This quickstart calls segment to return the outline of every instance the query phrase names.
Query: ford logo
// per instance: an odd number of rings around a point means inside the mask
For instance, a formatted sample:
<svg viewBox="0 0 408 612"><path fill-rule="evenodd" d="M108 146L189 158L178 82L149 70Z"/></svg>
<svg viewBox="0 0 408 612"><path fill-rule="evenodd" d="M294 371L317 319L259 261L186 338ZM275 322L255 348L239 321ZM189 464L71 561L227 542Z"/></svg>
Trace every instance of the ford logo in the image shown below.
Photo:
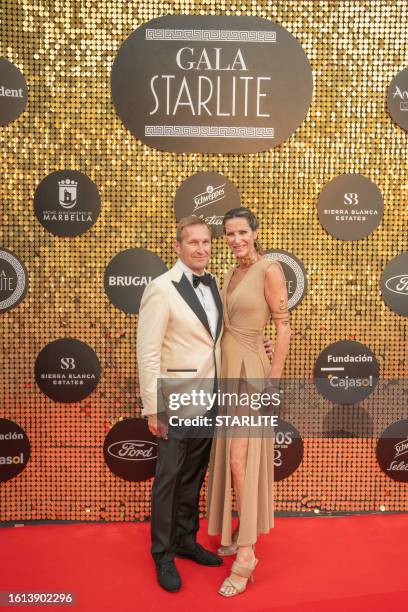
<svg viewBox="0 0 408 612"><path fill-rule="evenodd" d="M107 450L110 455L117 459L123 459L131 461L138 461L153 460L157 458L157 443L151 441L137 440L126 440L122 441L118 441L109 445Z"/></svg>
<svg viewBox="0 0 408 612"><path fill-rule="evenodd" d="M385 286L391 291L400 295L408 295L408 274L402 274L400 275L394 276L390 278L386 281Z"/></svg>

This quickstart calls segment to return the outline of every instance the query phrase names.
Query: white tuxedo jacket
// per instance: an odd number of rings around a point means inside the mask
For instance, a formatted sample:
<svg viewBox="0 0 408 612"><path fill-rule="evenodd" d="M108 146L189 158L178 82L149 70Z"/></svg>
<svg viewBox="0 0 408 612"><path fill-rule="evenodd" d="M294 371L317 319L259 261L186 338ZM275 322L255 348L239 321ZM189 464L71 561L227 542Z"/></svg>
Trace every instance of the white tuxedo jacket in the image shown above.
<svg viewBox="0 0 408 612"><path fill-rule="evenodd" d="M137 336L137 356L140 388L143 406L142 414L146 416L157 413L157 379L180 378L213 379L219 375L221 358L220 343L223 319L221 298L215 276L211 288L218 311L218 322L215 340L212 336L206 314L190 282L179 267L176 265L167 272L155 278L144 291L140 306Z"/></svg>

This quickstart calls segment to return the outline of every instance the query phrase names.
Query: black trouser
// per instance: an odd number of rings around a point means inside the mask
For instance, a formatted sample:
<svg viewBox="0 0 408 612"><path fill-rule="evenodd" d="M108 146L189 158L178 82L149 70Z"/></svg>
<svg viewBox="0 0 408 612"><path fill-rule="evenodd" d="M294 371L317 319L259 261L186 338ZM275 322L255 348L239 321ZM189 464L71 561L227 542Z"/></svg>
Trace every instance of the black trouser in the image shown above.
<svg viewBox="0 0 408 612"><path fill-rule="evenodd" d="M158 437L158 458L155 478L152 491L151 524L151 551L156 565L173 559L177 547L189 548L194 545L199 527L199 513L198 506L201 487L204 480L208 464L212 440L211 438L180 438L170 436L167 440Z"/></svg>

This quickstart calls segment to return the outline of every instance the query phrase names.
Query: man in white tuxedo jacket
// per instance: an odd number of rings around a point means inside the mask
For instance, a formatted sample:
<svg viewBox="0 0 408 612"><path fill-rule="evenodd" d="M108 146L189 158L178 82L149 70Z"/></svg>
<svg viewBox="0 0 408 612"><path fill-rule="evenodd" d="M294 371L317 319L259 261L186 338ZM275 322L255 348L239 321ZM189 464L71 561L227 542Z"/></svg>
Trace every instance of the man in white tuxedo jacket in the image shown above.
<svg viewBox="0 0 408 612"><path fill-rule="evenodd" d="M215 277L205 272L211 253L211 230L203 220L193 215L179 221L174 248L178 256L177 262L169 271L154 279L145 290L140 306L137 341L137 351L139 378L142 401L142 414L148 417L149 430L158 437L158 458L152 494L151 527L152 555L156 565L159 584L168 591L179 591L181 580L174 562L175 555L190 559L202 565L222 565L222 559L195 542L199 524L198 506L200 491L207 469L212 439L208 437L191 437L169 431L165 421L158 416L158 379L190 379L210 381L213 390L217 390L217 376L220 371L220 342L222 327L222 303Z"/></svg>

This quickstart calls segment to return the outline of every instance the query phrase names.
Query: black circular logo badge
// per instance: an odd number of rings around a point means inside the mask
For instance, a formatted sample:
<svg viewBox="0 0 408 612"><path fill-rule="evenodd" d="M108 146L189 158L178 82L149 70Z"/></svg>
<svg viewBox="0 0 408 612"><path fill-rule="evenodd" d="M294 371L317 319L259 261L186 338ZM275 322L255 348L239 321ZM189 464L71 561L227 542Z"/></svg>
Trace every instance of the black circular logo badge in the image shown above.
<svg viewBox="0 0 408 612"><path fill-rule="evenodd" d="M281 263L286 278L286 282L288 293L288 306L290 310L297 306L301 301L305 295L307 290L307 275L306 270L302 262L293 254L283 250L274 249L266 251L264 257L273 261L277 261Z"/></svg>
<svg viewBox="0 0 408 612"><path fill-rule="evenodd" d="M407 131L408 129L408 67L402 70L394 77L389 86L387 96L387 109L393 120L402 128Z"/></svg>
<svg viewBox="0 0 408 612"><path fill-rule="evenodd" d="M153 279L167 271L167 268L159 256L152 252L141 248L132 248L121 252L114 256L108 265L105 272L104 281L105 291L112 304L123 311L130 314L138 314L142 296L145 288Z"/></svg>
<svg viewBox="0 0 408 612"><path fill-rule="evenodd" d="M178 189L175 198L174 205L176 220L178 221L182 218L193 214L205 220L207 224L211 227L213 237L218 237L223 235L223 228L222 224L225 213L230 210L241 206L239 193L235 186L224 176L215 172L200 172L186 179Z"/></svg>
<svg viewBox="0 0 408 612"><path fill-rule="evenodd" d="M380 283L382 296L385 303L395 312L406 317L408 314L408 251L397 256L388 263L381 277Z"/></svg>
<svg viewBox="0 0 408 612"><path fill-rule="evenodd" d="M52 173L43 179L36 189L34 200L34 206L36 217L46 230L57 236L75 236L84 233L96 222L100 212L100 196L96 185L85 175L78 171L70 170L61 170Z"/></svg>
<svg viewBox="0 0 408 612"><path fill-rule="evenodd" d="M340 404L351 404L359 402L372 393L378 381L379 373L379 366L376 358L370 349L359 342L350 340L343 340L334 343L325 348L319 355L314 368L314 382L319 392L332 402Z"/></svg>
<svg viewBox="0 0 408 612"><path fill-rule="evenodd" d="M27 84L23 75L16 66L4 58L0 58L0 125L4 126L10 123L19 117L25 110L28 98L28 91Z"/></svg>
<svg viewBox="0 0 408 612"><path fill-rule="evenodd" d="M118 115L128 130L135 136L151 147L174 152L237 153L251 153L267 150L282 143L297 129L307 114L312 99L313 81L311 66L300 43L282 26L263 18L234 16L167 15L146 23L133 32L121 46L113 64L111 78L112 98Z"/></svg>
<svg viewBox="0 0 408 612"><path fill-rule="evenodd" d="M55 401L68 403L81 401L93 392L100 380L101 368L98 358L92 348L83 342L72 338L63 338L54 341L45 346L37 357L35 365L35 379L42 392Z"/></svg>
<svg viewBox="0 0 408 612"><path fill-rule="evenodd" d="M376 457L379 465L386 475L395 480L401 482L408 482L408 419L403 419L390 425L381 435L377 443L376 452Z"/></svg>
<svg viewBox="0 0 408 612"><path fill-rule="evenodd" d="M16 423L8 419L0 418L0 482L4 482L13 478L22 472L26 465L30 457L30 442L24 430Z"/></svg>
<svg viewBox="0 0 408 612"><path fill-rule="evenodd" d="M113 426L106 436L103 449L105 461L112 473L128 481L134 482L138 482L146 480L154 476L156 467L157 451L157 442L150 432L147 426L147 420L140 418L126 418Z"/></svg>
<svg viewBox="0 0 408 612"><path fill-rule="evenodd" d="M4 312L18 305L24 298L27 292L28 286L28 276L27 271L23 263L16 255L4 248L0 248L0 313Z"/></svg>
<svg viewBox="0 0 408 612"><path fill-rule="evenodd" d="M280 481L293 474L302 462L304 449L303 441L297 429L291 424L279 418L274 437L274 481Z"/></svg>
<svg viewBox="0 0 408 612"><path fill-rule="evenodd" d="M344 174L333 179L324 187L320 194L318 202L318 214L321 225L334 237L345 240L359 240L369 235L381 222L383 214L383 200L381 192L375 184L365 177L359 174Z"/></svg>

